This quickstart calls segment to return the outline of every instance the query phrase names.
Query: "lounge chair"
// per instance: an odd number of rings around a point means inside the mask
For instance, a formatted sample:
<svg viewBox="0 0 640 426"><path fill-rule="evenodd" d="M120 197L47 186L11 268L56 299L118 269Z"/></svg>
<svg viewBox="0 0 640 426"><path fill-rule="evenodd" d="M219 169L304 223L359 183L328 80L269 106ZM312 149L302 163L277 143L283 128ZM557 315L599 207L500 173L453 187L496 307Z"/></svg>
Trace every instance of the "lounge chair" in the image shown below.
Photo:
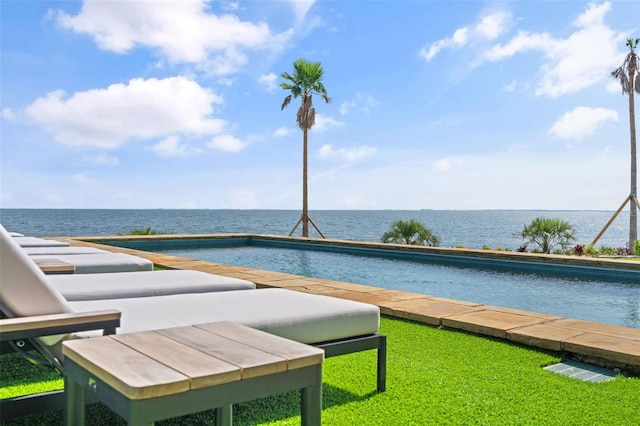
<svg viewBox="0 0 640 426"><path fill-rule="evenodd" d="M75 274L87 274L116 272L153 271L153 264L150 260L135 256L123 253L115 253L107 252L103 253L78 255L33 255L27 256L33 260L56 259L75 266Z"/></svg>
<svg viewBox="0 0 640 426"><path fill-rule="evenodd" d="M56 290L58 290L67 301L78 301L158 296L175 294L202 293L236 290L248 290L256 288L255 284L249 281L191 270L162 270L160 271L150 271L70 275L55 275L47 276L48 280Z"/></svg>
<svg viewBox="0 0 640 426"><path fill-rule="evenodd" d="M71 245L68 243L59 241L26 236L17 236L13 237L18 245L25 248L28 247L68 247Z"/></svg>
<svg viewBox="0 0 640 426"><path fill-rule="evenodd" d="M90 247L23 247L23 250L29 255L73 255L96 254L102 254L109 253L108 251L96 248Z"/></svg>
<svg viewBox="0 0 640 426"><path fill-rule="evenodd" d="M89 330L102 329L113 332L119 324L118 334L220 321L233 321L297 341L314 345L324 349L326 357L372 349L378 351L377 374L377 389L384 392L386 384L386 336L378 333L380 312L378 307L363 303L281 289L272 289L191 294L178 294L131 298L78 301L67 301L0 225L0 308L8 316L11 327L0 333L1 340L15 339L19 332L24 332L26 337L42 336L35 341L35 345L61 372L65 371L60 342L66 339L95 336L103 333ZM0 411L5 418L24 414L23 410L34 412L60 407L62 400L58 394L39 396L36 403L33 399L0 400ZM121 311L121 319L115 323L107 320L103 328L100 323L82 324L82 319L92 316L86 312L105 309ZM39 322L46 324L45 331L40 331Z"/></svg>
<svg viewBox="0 0 640 426"><path fill-rule="evenodd" d="M11 237L24 237L25 235L21 233L15 232L8 232Z"/></svg>

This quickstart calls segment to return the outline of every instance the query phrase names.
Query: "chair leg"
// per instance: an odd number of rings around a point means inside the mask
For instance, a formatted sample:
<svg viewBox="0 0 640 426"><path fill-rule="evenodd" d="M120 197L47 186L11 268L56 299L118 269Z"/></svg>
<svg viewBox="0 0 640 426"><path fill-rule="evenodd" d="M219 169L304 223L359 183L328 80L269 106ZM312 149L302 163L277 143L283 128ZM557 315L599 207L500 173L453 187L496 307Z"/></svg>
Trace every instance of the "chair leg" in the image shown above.
<svg viewBox="0 0 640 426"><path fill-rule="evenodd" d="M380 341L379 346L377 350L377 388L378 392L385 392L386 388L386 358L387 346L386 335L379 335Z"/></svg>

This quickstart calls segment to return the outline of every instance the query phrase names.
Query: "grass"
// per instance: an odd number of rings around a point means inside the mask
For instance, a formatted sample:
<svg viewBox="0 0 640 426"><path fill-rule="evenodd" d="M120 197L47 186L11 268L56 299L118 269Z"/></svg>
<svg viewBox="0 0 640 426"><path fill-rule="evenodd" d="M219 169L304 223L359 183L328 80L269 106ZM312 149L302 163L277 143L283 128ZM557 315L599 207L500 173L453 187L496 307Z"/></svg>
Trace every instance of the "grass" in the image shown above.
<svg viewBox="0 0 640 426"><path fill-rule="evenodd" d="M375 353L371 351L327 359L324 366L323 379L323 423L327 425L421 425L426 424L449 425L520 425L524 424L547 425L636 425L640 408L640 379L620 376L612 381L598 384L583 382L543 370L543 366L560 361L559 355L448 329L444 330L397 319L382 318L381 331L388 335L388 363L387 392L379 394L375 392ZM299 425L299 400L296 391L234 406L234 425ZM16 390L16 378L24 375L25 361L5 355L2 359L2 370L0 374L0 391ZM122 420L101 405L94 405L88 410L87 425L125 424ZM7 421L5 425L56 425L62 423L62 412ZM214 425L212 411L157 423L159 425ZM30 379L40 376L48 384L50 377L43 369Z"/></svg>

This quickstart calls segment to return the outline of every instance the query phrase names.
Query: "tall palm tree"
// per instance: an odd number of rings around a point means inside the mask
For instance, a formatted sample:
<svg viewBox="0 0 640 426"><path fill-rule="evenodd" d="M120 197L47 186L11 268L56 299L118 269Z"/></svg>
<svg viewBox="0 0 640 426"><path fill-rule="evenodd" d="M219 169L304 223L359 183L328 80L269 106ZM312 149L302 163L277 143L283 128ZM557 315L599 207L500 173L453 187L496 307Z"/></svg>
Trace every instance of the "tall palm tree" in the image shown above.
<svg viewBox="0 0 640 426"><path fill-rule="evenodd" d="M308 131L315 123L315 109L312 103L312 98L313 94L320 95L326 103L330 103L331 99L328 94L322 82L324 72L320 62L311 62L304 59L298 59L293 63L294 69L293 76L285 72L281 74L281 78L287 80L279 85L284 89L290 91L290 95L286 96L281 106L281 110L288 106L293 98L301 97L301 105L297 113L297 125L303 132L303 199L302 216L291 232L290 235L294 232L298 225L302 222L302 233L303 237L309 237L309 231L308 225L310 221L319 233L322 234L310 218L308 212L308 187L307 183L308 169L307 161L308 151Z"/></svg>
<svg viewBox="0 0 640 426"><path fill-rule="evenodd" d="M622 93L629 95L630 148L631 148L631 180L629 200L630 204L629 250L633 255L634 251L634 243L637 239L637 207L638 203L637 194L637 177L636 138L635 119L634 92L640 93L640 73L638 73L638 57L635 50L640 42L640 38L628 39L626 45L631 51L626 55L622 65L611 73L611 76L620 82L622 89Z"/></svg>

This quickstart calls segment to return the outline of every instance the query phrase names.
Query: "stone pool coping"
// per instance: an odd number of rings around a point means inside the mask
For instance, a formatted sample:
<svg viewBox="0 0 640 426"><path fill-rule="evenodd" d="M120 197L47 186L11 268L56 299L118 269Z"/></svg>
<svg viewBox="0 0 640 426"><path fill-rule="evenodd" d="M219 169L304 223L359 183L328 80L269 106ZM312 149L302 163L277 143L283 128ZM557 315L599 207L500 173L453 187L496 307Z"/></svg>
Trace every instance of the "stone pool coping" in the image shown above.
<svg viewBox="0 0 640 426"><path fill-rule="evenodd" d="M253 281L260 288L277 287L369 303L379 306L383 315L407 319L434 326L465 331L560 353L567 357L609 368L617 368L635 375L640 375L640 329L619 326L513 309L386 289L370 286L301 276L290 274L229 265L101 244L107 241L123 240L251 237L251 234L215 234L209 235L130 236L118 237L55 237L60 241L66 241L75 246L90 246L110 251L128 253L148 259L156 265L171 269L190 269ZM592 259L581 257L547 255L466 249L450 249L421 247L441 254L445 252L465 255L522 260L523 256L531 260L576 265L635 270L640 270L640 262L608 259ZM361 247L380 247L377 243L337 240L332 240L334 244L347 245L355 244ZM287 238L297 241L317 241L310 238L252 235L261 238ZM395 245L384 244L384 248Z"/></svg>

